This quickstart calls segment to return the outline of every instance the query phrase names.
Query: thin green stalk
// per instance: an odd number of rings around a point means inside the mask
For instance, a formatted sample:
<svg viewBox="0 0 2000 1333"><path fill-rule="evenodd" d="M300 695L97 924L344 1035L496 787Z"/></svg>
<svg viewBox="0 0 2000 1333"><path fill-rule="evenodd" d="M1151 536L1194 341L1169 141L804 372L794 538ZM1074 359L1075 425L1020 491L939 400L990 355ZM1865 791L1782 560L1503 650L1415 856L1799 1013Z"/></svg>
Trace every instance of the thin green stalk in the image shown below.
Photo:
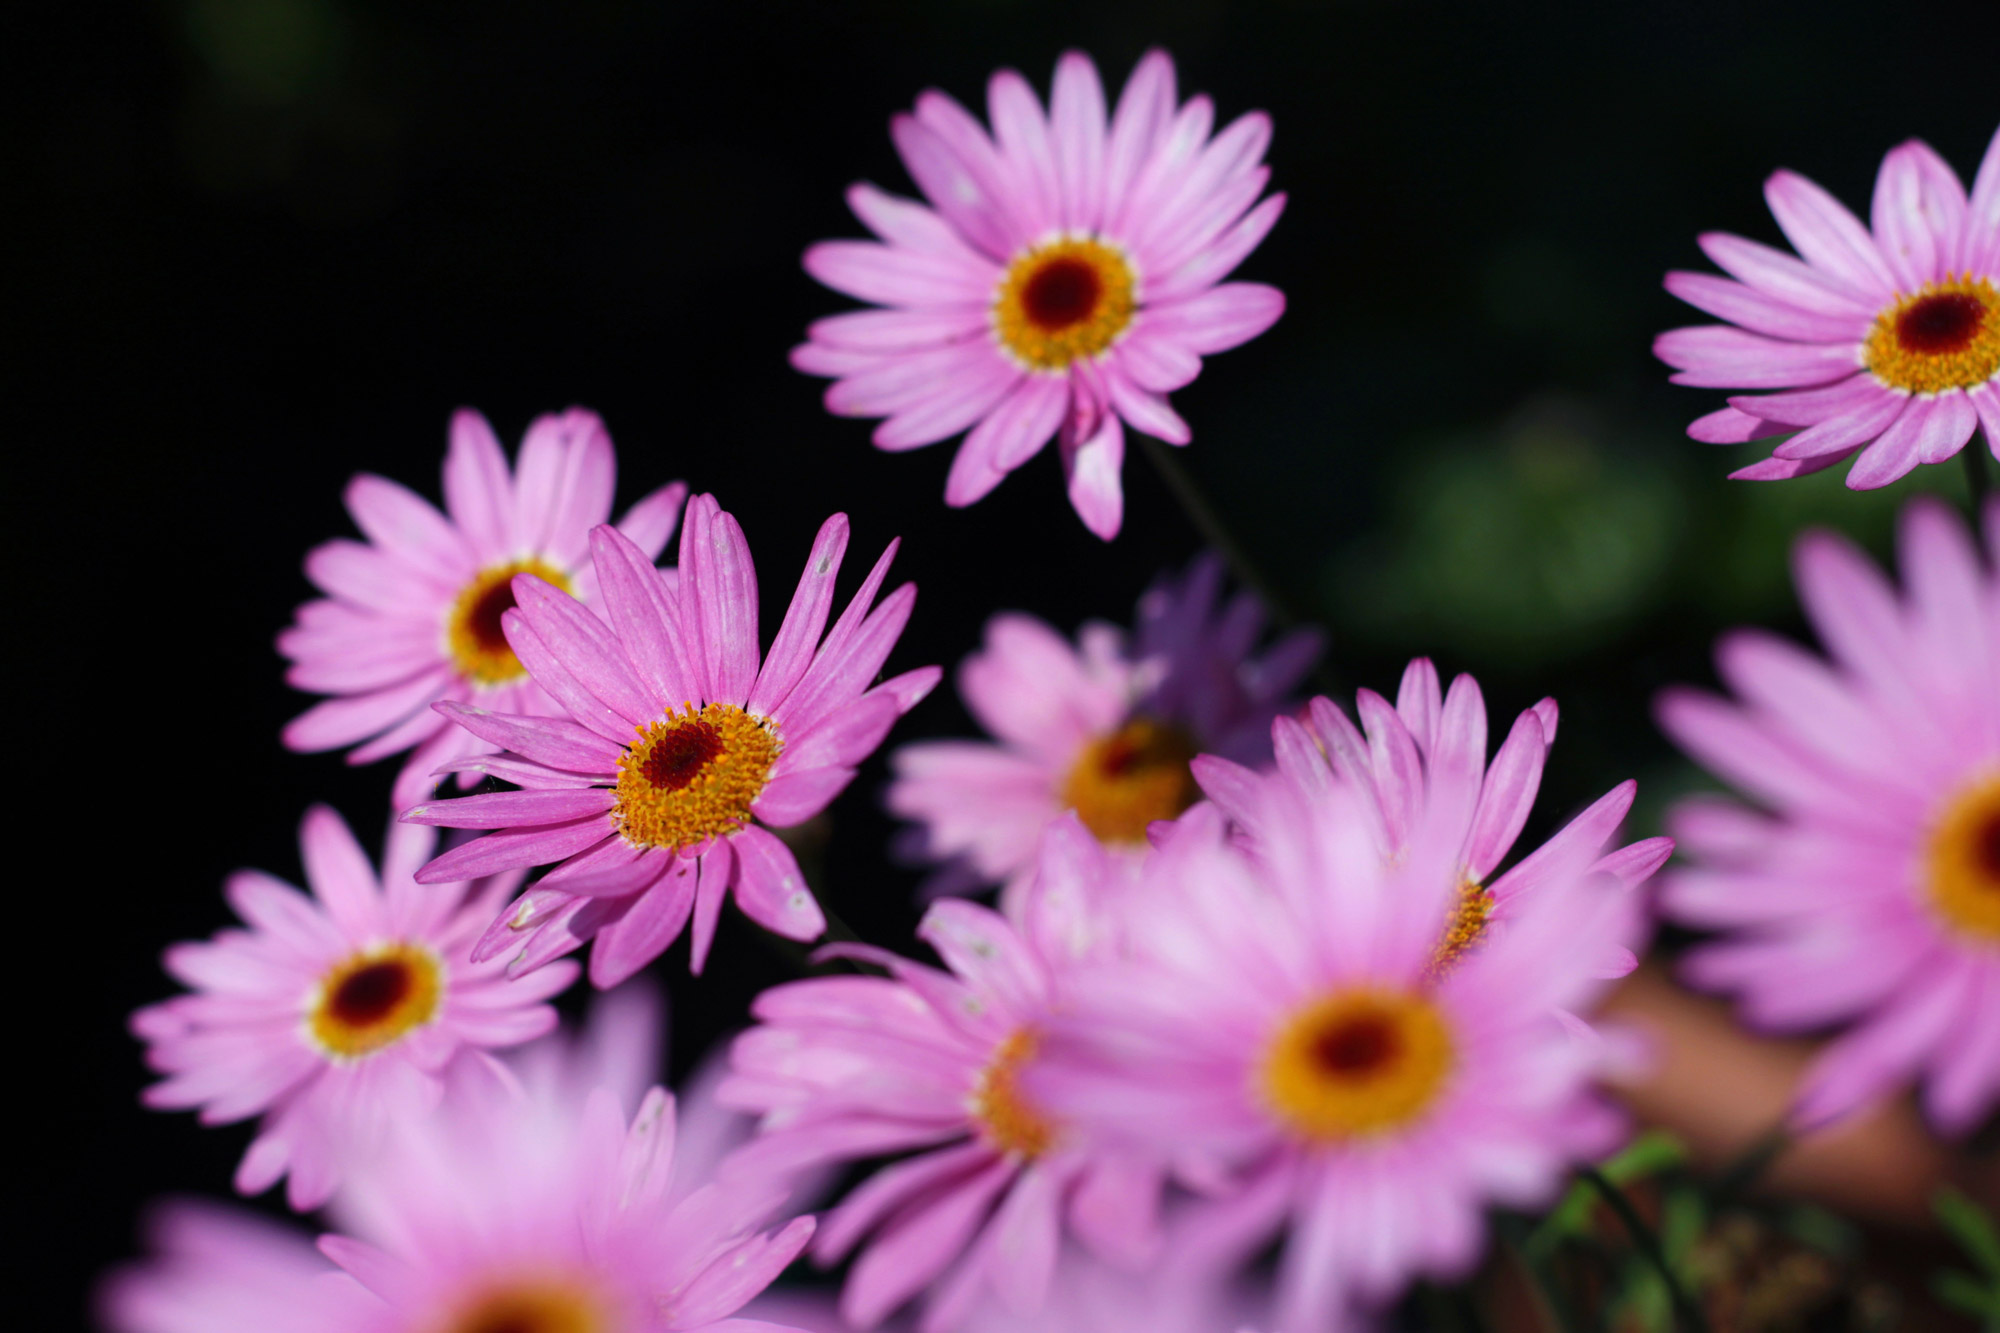
<svg viewBox="0 0 2000 1333"><path fill-rule="evenodd" d="M1989 449L1982 447L1984 430L1966 442L1960 452L1965 464L1971 509L1976 523L1985 499L1991 488L1986 459Z"/></svg>
<svg viewBox="0 0 2000 1333"><path fill-rule="evenodd" d="M1657 1236L1639 1215L1627 1196L1595 1167L1585 1166L1578 1169L1579 1176L1594 1187L1619 1219L1642 1256L1658 1273L1666 1286L1679 1323L1687 1333L1709 1333L1709 1326L1704 1314L1688 1293L1673 1270Z"/></svg>

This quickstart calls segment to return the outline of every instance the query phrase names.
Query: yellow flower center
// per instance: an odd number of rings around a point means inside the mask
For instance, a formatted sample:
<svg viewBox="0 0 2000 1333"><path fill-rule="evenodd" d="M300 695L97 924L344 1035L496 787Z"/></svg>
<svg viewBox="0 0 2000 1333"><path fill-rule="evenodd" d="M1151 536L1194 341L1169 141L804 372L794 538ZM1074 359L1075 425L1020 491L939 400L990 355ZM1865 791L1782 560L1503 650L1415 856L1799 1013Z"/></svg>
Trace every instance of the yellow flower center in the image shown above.
<svg viewBox="0 0 2000 1333"><path fill-rule="evenodd" d="M1036 1108L1024 1099L1016 1087L1019 1069L1034 1056L1039 1044L1035 1032L1021 1028L1002 1042L981 1074L972 1095L971 1110L983 1138L999 1152L1032 1160L1046 1152L1054 1136L1054 1129Z"/></svg>
<svg viewBox="0 0 2000 1333"><path fill-rule="evenodd" d="M1927 284L1914 295L1898 295L1894 302L1878 314L1864 345L1864 363L1883 384L1915 394L1936 394L1955 389L1970 389L1990 379L2000 370L2000 294L1989 279L1970 276Z"/></svg>
<svg viewBox="0 0 2000 1333"><path fill-rule="evenodd" d="M307 1028L314 1042L330 1057L342 1060L360 1059L390 1045L437 1017L443 990L444 974L440 959L424 945L401 941L374 946L357 952L337 963L322 979L307 1001Z"/></svg>
<svg viewBox="0 0 2000 1333"><path fill-rule="evenodd" d="M446 618L447 643L452 660L462 676L485 685L497 685L523 677L525 670L508 643L502 625L503 614L517 605L510 583L515 575L525 573L539 577L566 593L573 588L565 572L537 558L530 557L480 571L459 594Z"/></svg>
<svg viewBox="0 0 2000 1333"><path fill-rule="evenodd" d="M1072 767L1060 795L1064 805L1076 810L1084 825L1104 844L1143 845L1148 827L1156 821L1175 819L1200 797L1188 764L1197 752L1190 738L1181 730L1141 716L1129 720L1115 732L1088 742Z"/></svg>
<svg viewBox="0 0 2000 1333"><path fill-rule="evenodd" d="M1361 988L1339 992L1304 1007L1279 1030L1264 1055L1259 1080L1263 1102L1298 1135L1314 1141L1335 1142L1387 1133L1416 1120L1436 1100L1454 1064L1453 1042L1443 1017L1431 1001L1416 993Z"/></svg>
<svg viewBox="0 0 2000 1333"><path fill-rule="evenodd" d="M517 1279L498 1284L474 1295L437 1326L437 1333L610 1333L618 1324L595 1293L582 1284L560 1279L547 1280Z"/></svg>
<svg viewBox="0 0 2000 1333"><path fill-rule="evenodd" d="M1462 955L1472 948L1484 933L1494 908L1494 899L1490 892L1474 881L1468 880L1461 884L1453 917L1442 936L1426 969L1426 978L1435 982L1448 973Z"/></svg>
<svg viewBox="0 0 2000 1333"><path fill-rule="evenodd" d="M1094 357L1107 350L1130 325L1136 306L1136 276L1122 252L1096 239L1072 237L1034 246L1015 257L1000 280L992 308L993 327L1002 345L1019 363L1032 370L1062 371L1079 357Z"/></svg>
<svg viewBox="0 0 2000 1333"><path fill-rule="evenodd" d="M1931 834L1928 849L1928 884L1932 905L1949 925L1974 941L2000 947L2000 772L1976 780L1954 799Z"/></svg>
<svg viewBox="0 0 2000 1333"><path fill-rule="evenodd" d="M697 711L691 704L638 730L638 739L621 754L613 815L626 841L641 847L686 848L735 831L751 821L751 806L763 790L783 746L774 724L731 704L711 703Z"/></svg>

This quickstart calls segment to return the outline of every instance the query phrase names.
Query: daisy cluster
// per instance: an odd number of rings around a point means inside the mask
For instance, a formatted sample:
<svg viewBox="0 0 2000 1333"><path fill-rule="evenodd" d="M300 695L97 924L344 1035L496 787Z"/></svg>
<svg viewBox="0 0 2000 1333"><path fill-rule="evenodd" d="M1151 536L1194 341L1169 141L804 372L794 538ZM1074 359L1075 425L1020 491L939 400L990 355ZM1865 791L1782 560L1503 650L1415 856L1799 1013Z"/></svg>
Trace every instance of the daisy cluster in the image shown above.
<svg viewBox="0 0 2000 1333"><path fill-rule="evenodd" d="M2000 1102L2000 505L1964 523L1934 501L1904 512L1901 591L1840 538L1801 538L1797 581L1827 658L1755 630L1725 639L1718 660L1733 699L1676 688L1658 701L1664 730L1743 795L1694 797L1671 816L1687 859L1650 890L1675 843L1620 835L1636 789L1625 781L1539 839L1526 836L1559 728L1552 698L1497 726L1474 679L1413 660L1392 693L1307 691L1323 636L1279 633L1212 555L1160 577L1126 629L995 614L955 684L986 739L911 741L888 756L901 855L930 868L918 955L843 937L752 1004L748 1026L680 1101L657 1084L662 1015L638 976L683 935L701 974L726 901L772 934L812 943L834 923L790 838L832 805L944 673L889 665L917 599L885 548L842 600L850 521L828 517L770 634L746 532L716 497L673 482L611 519L616 457L603 422L575 408L532 423L513 460L476 412L452 419L439 507L393 480L357 477L345 499L364 540L332 539L306 557L320 591L278 640L296 687L325 696L283 730L295 751L349 746L357 764L405 753L379 867L337 812L316 806L300 827L305 890L249 870L224 888L242 924L164 955L183 992L132 1017L156 1073L147 1104L258 1124L234 1183L323 1214L319 1239L215 1204L172 1203L152 1216L154 1257L109 1279L100 1306L113 1333L636 1333L640 1330L1330 1330L1368 1323L1419 1281L1456 1283L1480 1265L1496 1210L1534 1215L1628 1134L1607 1087L1643 1064L1645 1043L1595 1013L1647 945L1655 911L1718 934L1685 957L1690 982L1737 995L1750 1023L1776 1030L1839 1028L1797 1096L1795 1124L1808 1132L1916 1083L1941 1130L1968 1130ZM921 201L857 184L848 201L875 239L812 246L806 271L870 307L817 321L793 355L837 415L879 418L874 443L895 451L960 437L945 500L970 505L1054 439L1077 515L1107 540L1119 530L1125 428L1180 446L1193 435L1166 396L1280 317L1278 291L1226 278L1278 220L1260 113L1227 124L1153 52L1110 100L1090 59L1064 55L1047 105L1011 70L991 80L987 123L936 91L890 127ZM1773 176L1770 203L1803 259L1720 234L1702 245L1733 278L1672 274L1674 294L1733 323L1665 334L1658 349L1689 383L1753 389L1692 429L1718 443L1788 435L1750 477L1789 477L1856 456L1849 484L1875 487L2000 433L2000 140L1970 191L1921 143L1889 155L1868 229L1803 177ZM583 973L605 996L584 1029L562 1034L551 1000ZM837 1295L767 1287L799 1257L844 1269Z"/></svg>

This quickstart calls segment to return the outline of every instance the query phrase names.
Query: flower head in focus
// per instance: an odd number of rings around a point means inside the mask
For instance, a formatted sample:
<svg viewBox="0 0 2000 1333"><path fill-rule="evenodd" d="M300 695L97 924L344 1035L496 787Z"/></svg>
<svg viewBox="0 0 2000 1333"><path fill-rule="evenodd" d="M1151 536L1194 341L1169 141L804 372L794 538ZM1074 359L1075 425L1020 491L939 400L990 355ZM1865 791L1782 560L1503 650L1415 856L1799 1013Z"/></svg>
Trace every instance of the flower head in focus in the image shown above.
<svg viewBox="0 0 2000 1333"><path fill-rule="evenodd" d="M437 700L467 702L499 712L549 714L557 710L510 649L501 627L502 615L513 606L512 578L528 572L589 602L596 600L595 576L586 558L589 529L610 519L616 466L611 440L595 413L575 408L531 423L513 473L486 419L469 409L454 415L443 477L447 515L399 484L374 475L358 475L346 489L346 505L368 541L337 539L318 546L307 556L306 573L328 597L303 604L277 644L292 664L287 678L296 688L331 695L286 726L284 743L293 750L314 751L356 744L349 761L360 764L416 747L397 778L391 801L400 809L429 794L440 766L490 747L431 711ZM653 492L633 506L617 526L652 560L656 559L672 532L687 488L676 482Z"/></svg>
<svg viewBox="0 0 2000 1333"><path fill-rule="evenodd" d="M520 975L595 938L589 974L596 985L611 987L659 955L693 919L693 969L702 969L725 895L757 923L791 939L814 939L826 924L791 851L764 826L789 827L814 816L840 792L896 720L935 686L938 668L922 668L875 683L915 604L915 587L906 584L873 605L896 547L892 542L830 631L826 626L849 529L844 514L826 520L768 655L759 648L756 572L740 528L710 495L688 503L677 578L665 578L638 546L611 527L593 529L590 540L607 621L537 575L519 574L512 585L518 604L501 618L509 645L566 717L508 715L457 702L437 706L464 729L506 753L458 761L458 768L509 780L522 790L441 800L405 811L406 821L499 831L449 851L418 873L430 882L560 861L495 921L474 956L512 955L510 970Z"/></svg>
<svg viewBox="0 0 2000 1333"><path fill-rule="evenodd" d="M227 883L226 896L248 927L168 949L166 970L194 991L135 1012L131 1027L147 1044L147 1063L166 1077L143 1093L146 1104L161 1109L200 1107L203 1121L219 1125L262 1113L264 1120L236 1175L237 1189L257 1194L288 1174L287 1197L294 1208L318 1207L335 1190L345 1165L399 1122L420 1117L438 1103L454 1062L492 1048L516 1045L550 1030L557 1018L546 1000L575 978L573 965L521 982L509 982L500 963L474 963L470 948L519 877L502 877L455 892L453 885L419 887L412 876L435 846L432 831L392 824L379 878L347 826L333 810L315 806L301 824L300 843L311 897L262 872L241 871Z"/></svg>
<svg viewBox="0 0 2000 1333"><path fill-rule="evenodd" d="M1089 57L1072 51L1059 60L1047 113L1025 78L1010 69L994 74L987 90L991 132L953 98L932 90L891 122L892 138L925 204L856 184L848 204L879 240L821 242L804 256L807 272L834 290L886 308L837 315L815 322L791 359L802 372L835 377L825 402L836 415L884 418L873 439L884 450L909 450L969 431L952 464L945 497L955 507L974 503L1057 436L1072 503L1090 531L1108 540L1122 524L1123 422L1175 445L1191 437L1165 396L1198 376L1201 357L1245 343L1267 329L1283 311L1283 294L1263 284L1221 282L1275 225L1285 196L1261 197L1270 171L1260 163L1272 129L1263 113L1245 114L1211 138L1215 110L1206 95L1178 103L1172 60L1157 50L1140 60L1110 115L1097 71Z"/></svg>
<svg viewBox="0 0 2000 1333"><path fill-rule="evenodd" d="M1801 538L1793 562L1802 600L1830 661L1760 631L1739 631L1718 646L1718 666L1736 701L1678 688L1659 700L1661 725L1691 754L1752 799L1754 808L1723 797L1693 797L1675 809L1670 825L1693 863L1667 875L1662 909L1680 922L1727 932L1687 958L1684 973L1696 986L1737 994L1744 1017L1766 1030L1795 1031L1849 1023L1809 1071L1794 1113L1809 1126L1869 1105L1920 1077L1929 1117L1946 1132L1966 1131L2000 1103L2000 761L2000 503L1984 506L1985 560L1959 520L1935 500L1909 504L1900 523L1902 595L1846 541L1823 532Z"/></svg>
<svg viewBox="0 0 2000 1333"><path fill-rule="evenodd" d="M1977 429L2000 457L2000 155L2000 133L1995 133L1969 195L1949 166L1924 142L1911 140L1887 154L1877 178L1869 228L1814 182L1786 170L1772 175L1764 190L1772 212L1800 258L1724 232L1703 234L1701 247L1731 278L1684 271L1667 276L1670 293L1730 323L1672 330L1656 340L1655 353L1678 370L1674 382L1706 387L1778 391L1730 397L1729 406L1696 420L1688 431L1696 440L1726 444L1797 432L1775 447L1771 458L1731 474L1746 479L1783 479L1818 471L1855 457L1846 484L1859 490L1885 486L1922 464L1941 462L1965 448Z"/></svg>
<svg viewBox="0 0 2000 1333"><path fill-rule="evenodd" d="M1290 808L1265 794L1273 783L1321 794L1339 783L1352 792L1386 862L1400 863L1414 856L1441 857L1456 866L1457 904L1440 940L1436 966L1446 967L1532 904L1534 893L1556 867L1569 866L1580 852L1596 858L1592 870L1629 889L1645 881L1668 859L1674 846L1669 838L1649 838L1606 853L1637 792L1634 781L1621 783L1496 879L1530 814L1557 727L1558 705L1547 697L1519 715L1489 765L1487 712L1477 681L1461 673L1446 693L1430 660L1414 659L1406 669L1394 704L1370 689L1357 691L1358 728L1338 706L1323 696L1310 700L1306 723L1283 715L1271 723L1277 774L1259 775L1223 757L1203 755L1192 766L1204 793L1238 826L1254 852L1269 813ZM1620 947L1600 960L1605 977L1624 976L1636 966L1636 956ZM1418 838L1435 839L1434 848L1416 848Z"/></svg>
<svg viewBox="0 0 2000 1333"><path fill-rule="evenodd" d="M1253 766L1270 761L1270 725L1321 650L1317 633L1298 630L1258 654L1266 617L1258 600L1246 591L1222 601L1222 562L1205 554L1183 576L1162 578L1141 598L1132 636L1097 622L1084 626L1073 648L1040 619L1005 613L988 622L984 649L965 659L957 677L962 700L995 741L929 741L904 745L893 756L896 778L886 798L891 811L921 824L921 855L948 863L942 879L1007 884L1009 903L1026 887L1043 831L1071 809L1095 837L1136 861L1152 823L1175 818L1200 796L1189 765L1198 753L1216 753Z"/></svg>
<svg viewBox="0 0 2000 1333"><path fill-rule="evenodd" d="M1163 1172L1151 1154L1111 1151L1047 1113L1020 1090L1070 965L1095 951L1063 906L1046 914L1031 896L1025 927L975 904L949 899L933 904L919 929L949 969L943 972L866 946L834 946L829 952L878 964L891 976L827 976L775 986L752 1005L760 1025L736 1040L723 1102L763 1116L762 1131L734 1161L764 1176L851 1159L915 1150L915 1155L882 1168L829 1213L815 1246L816 1258L831 1263L861 1245L839 1307L851 1325L872 1327L920 1292L929 1292L920 1326L926 1330L952 1329L991 1304L1031 1320L1046 1299L1066 1232L1098 1255L1131 1267L1154 1252ZM1075 829L1075 838L1056 840L1044 867L1052 904L1084 890L1094 843Z"/></svg>
<svg viewBox="0 0 2000 1333"><path fill-rule="evenodd" d="M1192 813L1149 863L1144 911L1134 914L1129 959L1077 972L1026 1091L1056 1114L1105 1138L1210 1159L1196 1167L1233 1173L1237 1186L1188 1205L1211 1235L1233 1235L1242 1254L1283 1232L1276 1327L1301 1333L1333 1328L1350 1308L1387 1302L1414 1276L1463 1277L1480 1256L1487 1205L1536 1206L1558 1189L1568 1165L1614 1145L1621 1122L1590 1086L1618 1054L1614 1043L1573 1017L1602 987L1588 960L1634 944L1642 923L1634 897L1589 883L1590 854L1575 848L1550 869L1536 910L1441 974L1434 965L1437 940L1456 900L1456 870L1432 836L1413 839L1416 856L1389 867L1357 797L1343 789L1315 796L1275 785L1255 860L1223 836L1221 820Z"/></svg>

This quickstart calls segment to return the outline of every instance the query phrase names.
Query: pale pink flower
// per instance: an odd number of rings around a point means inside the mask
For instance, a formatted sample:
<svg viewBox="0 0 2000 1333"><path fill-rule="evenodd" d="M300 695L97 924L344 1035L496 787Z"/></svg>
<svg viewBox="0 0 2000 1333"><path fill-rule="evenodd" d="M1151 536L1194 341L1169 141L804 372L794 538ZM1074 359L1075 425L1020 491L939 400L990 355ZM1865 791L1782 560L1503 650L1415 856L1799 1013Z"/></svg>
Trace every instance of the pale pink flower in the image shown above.
<svg viewBox="0 0 2000 1333"><path fill-rule="evenodd" d="M326 806L306 814L299 839L311 897L261 871L241 871L227 881L225 896L249 927L174 946L163 955L167 971L194 991L135 1012L132 1030L147 1042L147 1064L166 1077L143 1093L146 1104L161 1109L199 1108L208 1125L265 1117L235 1176L238 1190L257 1194L288 1174L287 1198L294 1208L318 1207L333 1192L349 1162L396 1123L425 1115L438 1102L454 1064L538 1037L557 1022L547 999L575 978L570 964L520 983L507 980L502 963L475 963L469 950L519 876L465 886L418 887L412 876L435 847L432 831L391 824L380 879L344 822Z"/></svg>
<svg viewBox="0 0 2000 1333"><path fill-rule="evenodd" d="M1352 1306L1386 1302L1419 1273L1450 1281L1469 1273L1482 1250L1486 1206L1539 1207L1558 1189L1569 1165L1612 1147L1621 1122L1590 1090L1614 1046L1562 1011L1585 1009L1602 986L1587 960L1635 943L1642 921L1634 896L1591 881L1588 852L1564 856L1538 891L1537 910L1439 974L1435 947L1456 899L1457 875L1435 836L1414 837L1411 860L1387 866L1358 797L1346 787L1315 795L1274 786L1256 859L1222 836L1222 820L1198 806L1148 864L1146 909L1133 914L1130 960L1077 971L1026 1090L1071 1123L1236 1172L1238 1186L1189 1205L1213 1233L1234 1235L1239 1251L1284 1232L1275 1327L1309 1333L1341 1325Z"/></svg>
<svg viewBox="0 0 2000 1333"><path fill-rule="evenodd" d="M1688 956L1683 974L1700 987L1735 993L1745 1018L1766 1030L1801 1031L1848 1025L1811 1067L1795 1113L1808 1126L1871 1104L1921 1078L1928 1115L1946 1131L1965 1131L2000 1104L2000 575L2000 499L1984 506L1985 563L1963 525L1939 502L1919 499L1905 508L1900 531L1902 594L1859 552L1834 534L1810 533L1796 546L1794 567L1802 601L1830 661L1761 631L1740 631L1720 641L1717 665L1738 702L1677 688L1659 700L1661 725L1691 754L1752 799L1754 807L1716 796L1690 798L1673 812L1671 827L1694 863L1666 876L1662 908L1684 923L1727 932Z"/></svg>
<svg viewBox="0 0 2000 1333"><path fill-rule="evenodd" d="M195 1200L174 1200L152 1207L145 1226L150 1258L112 1271L95 1294L99 1325L114 1333L355 1333L378 1313L378 1301L322 1255L305 1232L263 1218L245 1209Z"/></svg>
<svg viewBox="0 0 2000 1333"><path fill-rule="evenodd" d="M1354 792L1383 857L1392 862L1410 859L1418 835L1439 839L1435 851L1455 866L1460 889L1457 909L1447 929L1440 962L1447 962L1532 906L1534 894L1554 866L1568 865L1579 852L1597 858L1593 870L1630 889L1647 880L1671 856L1673 841L1658 836L1606 852L1636 796L1636 782L1622 782L1497 878L1531 812L1558 723L1557 704L1547 697L1519 715L1488 764L1488 721L1481 691L1472 676L1460 674L1444 694L1434 664L1420 657L1408 664L1394 705L1371 689L1357 691L1358 726L1325 696L1311 699L1306 723L1281 715L1271 724L1277 775L1259 775L1221 756L1201 755L1192 766L1203 791L1243 831L1253 849L1263 829L1271 783L1288 783L1312 793L1343 783ZM1605 977L1621 977L1636 967L1636 956L1621 949L1599 960Z"/></svg>
<svg viewBox="0 0 2000 1333"><path fill-rule="evenodd" d="M1090 58L1074 51L1059 59L1047 114L1026 79L1010 69L994 74L987 90L992 134L957 101L933 89L890 123L895 146L927 204L893 196L863 182L850 188L847 202L879 240L820 242L805 253L806 271L838 292L888 308L835 315L814 323L791 358L798 370L837 378L825 396L829 412L885 419L873 434L879 449L908 450L969 431L949 471L946 503L969 506L1058 436L1072 503L1088 528L1108 540L1122 522L1123 422L1177 446L1191 437L1165 395L1197 378L1202 357L1254 339L1282 314L1283 295L1263 284L1221 282L1266 236L1285 205L1282 193L1260 200L1270 172L1261 162L1272 128L1262 112L1243 115L1211 139L1215 109L1206 95L1178 104L1172 60L1157 50L1140 60L1110 117L1097 71Z"/></svg>
<svg viewBox="0 0 2000 1333"><path fill-rule="evenodd" d="M1156 1248L1157 1207L1165 1172L1153 1155L1111 1150L1043 1111L1019 1090L1071 964L1092 954L1093 942L1061 905L1046 913L1032 896L1023 930L985 907L952 899L933 904L919 931L950 969L942 972L866 946L835 946L826 952L885 966L891 976L827 976L774 987L752 1005L760 1025L736 1040L732 1076L718 1092L725 1103L763 1115L763 1132L735 1159L744 1169L766 1174L915 1149L915 1155L877 1171L828 1215L813 1252L831 1263L861 1244L839 1307L850 1324L869 1328L928 1288L921 1329L950 1329L993 1301L1023 1317L1032 1317L1046 1298L1066 1232L1101 1256L1129 1266L1142 1263ZM1079 889L1065 850L1049 871L1068 893ZM1068 848L1095 851L1081 835Z"/></svg>
<svg viewBox="0 0 2000 1333"><path fill-rule="evenodd" d="M457 702L437 706L466 730L507 752L453 765L508 780L521 789L438 801L405 811L406 821L499 831L456 848L418 872L422 883L560 861L495 921L474 956L512 955L510 973L522 975L594 937L591 980L609 988L660 954L693 918L692 968L701 971L725 895L758 924L793 939L814 939L826 922L789 848L766 828L798 825L826 808L899 717L932 689L941 672L930 666L874 683L910 615L916 589L907 583L873 606L896 546L889 546L830 631L825 628L849 529L844 514L825 522L767 657L760 649L756 579L749 549L734 518L703 494L687 506L677 578L666 579L637 545L609 526L593 529L590 541L606 619L531 573L515 577L516 606L501 618L512 649L567 717L513 716Z"/></svg>
<svg viewBox="0 0 2000 1333"><path fill-rule="evenodd" d="M292 663L286 679L298 689L335 696L299 715L284 731L284 744L296 751L316 751L357 744L348 761L362 764L415 747L398 776L391 801L400 809L429 795L441 765L491 748L431 711L436 700L453 700L507 713L554 714L558 709L531 680L501 633L501 615L514 605L510 583L518 572L534 573L589 602L596 600L595 576L587 560L587 533L610 517L616 471L612 442L597 415L581 409L538 418L529 426L514 474L485 418L468 409L454 414L442 477L448 516L402 485L368 473L356 476L345 491L346 506L367 541L336 539L313 549L305 573L328 597L299 606L295 623L278 637L278 648ZM656 559L673 530L687 487L677 482L650 493L631 508L617 526L651 559Z"/></svg>
<svg viewBox="0 0 2000 1333"><path fill-rule="evenodd" d="M1271 723L1320 652L1320 635L1296 630L1259 654L1266 616L1248 591L1222 600L1223 568L1214 556L1202 556L1181 577L1162 577L1140 600L1131 638L1105 623L1086 623L1073 647L1041 620L1013 612L989 620L984 648L966 659L957 673L960 698L995 741L932 741L904 745L892 756L896 777L886 798L891 811L920 823L919 855L948 864L942 880L1009 884L1006 901L1015 902L1030 872L1044 829L1072 809L1095 836L1136 865L1150 824L1175 817L1200 796L1188 765L1199 751L1224 755L1248 765L1269 764Z"/></svg>
<svg viewBox="0 0 2000 1333"><path fill-rule="evenodd" d="M1725 445L1797 431L1766 460L1731 474L1742 479L1782 479L1818 471L1856 456L1846 483L1857 490L1889 485L1922 463L1938 463L1961 451L1979 428L2000 457L2000 153L2000 134L1995 134L1969 196L1948 164L1919 139L1890 151L1877 177L1869 229L1820 186L1782 170L1766 181L1765 196L1781 229L1802 258L1724 232L1701 235L1702 250L1737 281L1702 273L1674 272L1665 283L1672 294L1730 323L1673 330L1656 340L1655 353L1677 369L1674 382L1706 387L1780 391L1730 397L1730 405L1691 424L1691 437Z"/></svg>

